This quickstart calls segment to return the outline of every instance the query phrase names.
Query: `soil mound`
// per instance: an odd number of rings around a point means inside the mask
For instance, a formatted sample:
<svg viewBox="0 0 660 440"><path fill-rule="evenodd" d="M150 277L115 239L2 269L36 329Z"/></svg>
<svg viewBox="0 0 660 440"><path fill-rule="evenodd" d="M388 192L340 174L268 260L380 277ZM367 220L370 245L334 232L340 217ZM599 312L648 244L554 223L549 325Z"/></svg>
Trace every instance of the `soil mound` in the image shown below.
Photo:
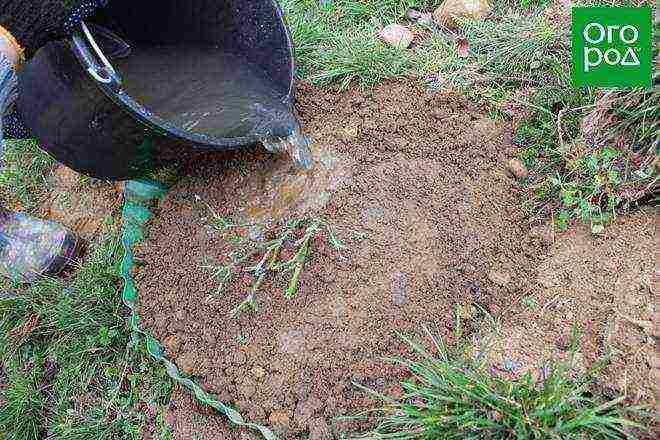
<svg viewBox="0 0 660 440"><path fill-rule="evenodd" d="M459 304L466 320L478 320L478 304L498 316L527 295L542 243L526 238L529 229L504 170L510 138L507 129L468 104L460 95L430 92L413 83L389 83L367 93L356 90L338 94L303 85L296 104L307 132L314 138L315 173L298 174L285 159L276 159L261 152L245 153L189 163L196 176L183 180L168 196L139 255L144 265L137 278L143 296L141 313L146 324L184 371L200 378L201 383L224 400L233 402L251 419L269 425L287 439L305 431L320 439L329 428L339 432L348 427L331 423L334 417L369 407L373 402L351 384L356 382L381 390L394 390L402 372L382 359L403 355L407 349L394 332L417 332L422 323L435 323L448 332L454 327L454 311ZM207 204L223 215L267 224L312 213L325 216L347 247L339 253L321 242L316 243L303 273L300 292L290 300L282 298L286 282L272 279L261 288L256 312L230 319L229 312L244 299L247 287L238 281L221 295L215 294L218 282L205 267L223 260L231 247L223 233L210 226ZM256 228L246 233L256 240L269 233ZM175 428L175 438L191 438L185 429Z"/></svg>

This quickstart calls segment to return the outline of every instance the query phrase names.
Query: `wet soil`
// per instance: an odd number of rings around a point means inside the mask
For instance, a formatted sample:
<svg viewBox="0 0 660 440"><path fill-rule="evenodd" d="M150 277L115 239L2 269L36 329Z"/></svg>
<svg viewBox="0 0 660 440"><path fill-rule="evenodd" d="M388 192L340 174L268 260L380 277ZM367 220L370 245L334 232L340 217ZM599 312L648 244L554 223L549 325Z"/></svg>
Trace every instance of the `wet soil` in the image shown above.
<svg viewBox="0 0 660 440"><path fill-rule="evenodd" d="M468 336L478 339L484 328L482 309L521 333L530 317L523 314L531 296L544 305L547 292L539 287L540 276L570 262L543 262L553 239L527 223L515 194L515 184L505 173L505 163L512 153L507 126L494 121L455 93L433 93L414 83L387 83L367 93L355 89L341 94L302 85L296 105L308 133L316 140L313 150L316 167L313 173L297 172L285 158L274 158L262 151L205 157L188 163L185 174L194 174L177 185L163 203L146 242L137 253L142 265L136 275L142 294L140 313L148 329L165 344L169 357L222 400L235 404L248 419L268 425L284 438L327 438L359 427L333 418L371 407L375 402L352 384L357 383L394 394L406 372L383 359L407 354L408 348L394 332L416 333L424 323L434 324L450 338L457 306L468 325ZM348 247L338 253L323 240L316 241L303 273L300 292L291 300L284 299L285 280L268 280L258 295L258 311L232 319L228 313L243 300L249 288L240 279L222 294L217 294L218 282L205 267L222 262L234 247L225 234L211 226L207 204L222 215L267 225L244 232L257 241L269 236L268 224L313 213L327 218ZM222 417L208 414L186 396L173 398L173 438L243 438L249 434L230 431ZM599 299L590 292L580 291L589 302ZM553 336L558 330L548 325L541 329ZM543 320L552 302L538 314ZM494 368L506 361L493 357Z"/></svg>

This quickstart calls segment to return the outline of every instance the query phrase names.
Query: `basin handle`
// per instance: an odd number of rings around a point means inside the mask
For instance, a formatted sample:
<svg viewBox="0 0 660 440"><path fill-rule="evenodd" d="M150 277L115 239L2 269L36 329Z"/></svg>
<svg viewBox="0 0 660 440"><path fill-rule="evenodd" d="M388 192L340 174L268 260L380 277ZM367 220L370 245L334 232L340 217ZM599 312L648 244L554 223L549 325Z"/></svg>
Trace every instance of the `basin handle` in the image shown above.
<svg viewBox="0 0 660 440"><path fill-rule="evenodd" d="M116 92L121 91L122 81L120 77L97 43L85 22L81 20L80 27L82 31L82 36L78 31L72 35L73 48L85 64L88 72L96 81L102 84L110 86ZM90 50L90 46L100 62L99 63Z"/></svg>

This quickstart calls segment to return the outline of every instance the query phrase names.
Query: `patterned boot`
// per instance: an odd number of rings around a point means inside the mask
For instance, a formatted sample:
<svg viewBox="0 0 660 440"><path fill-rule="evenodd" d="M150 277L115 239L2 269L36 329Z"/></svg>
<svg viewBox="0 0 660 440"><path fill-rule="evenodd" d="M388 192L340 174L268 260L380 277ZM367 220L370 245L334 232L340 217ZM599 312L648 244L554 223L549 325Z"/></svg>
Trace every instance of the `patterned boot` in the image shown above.
<svg viewBox="0 0 660 440"><path fill-rule="evenodd" d="M21 283L31 283L43 276L53 276L58 274L71 264L79 254L80 242L71 232L56 222L39 220L20 213L0 212L0 275L4 276Z"/></svg>

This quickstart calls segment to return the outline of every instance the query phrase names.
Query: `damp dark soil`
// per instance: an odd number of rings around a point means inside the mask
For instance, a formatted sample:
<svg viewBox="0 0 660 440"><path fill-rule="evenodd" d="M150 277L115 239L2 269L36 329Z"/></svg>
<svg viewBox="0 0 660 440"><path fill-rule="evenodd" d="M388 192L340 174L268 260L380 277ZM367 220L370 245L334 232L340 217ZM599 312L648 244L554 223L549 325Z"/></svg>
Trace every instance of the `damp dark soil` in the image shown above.
<svg viewBox="0 0 660 440"><path fill-rule="evenodd" d="M412 82L388 83L368 92L350 90L342 94L301 84L296 103L307 133L316 141L313 147L315 172L297 172L286 158L275 158L259 149L231 155L209 156L188 163L185 172L193 174L171 190L138 253L142 264L136 275L141 292L141 315L146 326L163 344L180 369L198 378L203 386L224 401L231 402L249 419L269 426L285 439L309 434L314 440L358 428L355 424L334 420L374 406L374 400L353 385L356 382L380 391L399 393L397 384L406 372L383 359L405 355L409 350L395 333L417 333L423 323L433 324L448 337L454 327L457 306L467 324L467 333L477 339L483 326L483 309L511 328L524 331L532 313L521 313L533 296L544 307L536 312L542 319L548 310L558 313L565 304L544 299L552 295L539 283L539 274L554 271L552 262L569 267L571 263L559 259L544 263L553 244L547 233L538 233L540 225L529 225L515 194L515 182L505 175L505 162L513 153L507 126L490 119L458 94L431 92ZM301 288L293 299L285 299L286 280L269 280L257 295L258 310L231 318L229 312L243 300L249 288L240 278L221 294L208 267L222 262L235 245L211 225L208 205L222 215L246 221L275 225L279 220L309 215L323 215L348 247L339 253L322 240L315 243L301 278ZM230 430L222 416L208 415L186 396L172 399L173 438L243 438L246 434ZM263 239L260 229L244 233L255 239ZM588 292L585 301L597 300ZM493 359L494 367L505 360Z"/></svg>

